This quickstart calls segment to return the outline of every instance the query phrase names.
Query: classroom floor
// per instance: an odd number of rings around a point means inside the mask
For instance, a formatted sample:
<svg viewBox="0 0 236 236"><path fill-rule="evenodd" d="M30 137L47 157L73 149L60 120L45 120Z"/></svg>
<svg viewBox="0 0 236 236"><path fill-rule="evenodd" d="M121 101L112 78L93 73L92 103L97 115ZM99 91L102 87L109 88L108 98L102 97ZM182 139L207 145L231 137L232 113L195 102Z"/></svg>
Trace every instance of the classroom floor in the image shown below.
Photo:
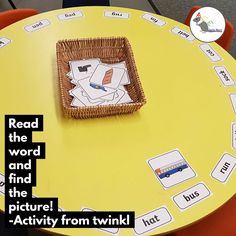
<svg viewBox="0 0 236 236"><path fill-rule="evenodd" d="M34 0L12 0L14 4L15 4L17 8L34 8L38 10L39 12L43 12L62 8L62 0L52 0L48 1ZM148 1L140 0L131 1L119 0L110 0L110 5L113 6L125 7L129 8L138 9L150 12L154 12L151 6ZM0 1L0 11L6 10L8 9L12 9L11 6L8 1Z"/></svg>

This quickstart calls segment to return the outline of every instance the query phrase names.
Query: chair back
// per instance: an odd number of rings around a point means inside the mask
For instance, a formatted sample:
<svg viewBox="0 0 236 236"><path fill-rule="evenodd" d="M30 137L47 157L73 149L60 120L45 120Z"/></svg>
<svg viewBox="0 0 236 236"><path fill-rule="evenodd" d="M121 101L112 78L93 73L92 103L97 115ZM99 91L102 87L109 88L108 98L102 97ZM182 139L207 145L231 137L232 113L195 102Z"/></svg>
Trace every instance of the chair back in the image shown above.
<svg viewBox="0 0 236 236"><path fill-rule="evenodd" d="M31 16L38 14L38 12L34 9L16 9L14 10L9 10L2 12L0 12L0 29L2 29L16 22Z"/></svg>

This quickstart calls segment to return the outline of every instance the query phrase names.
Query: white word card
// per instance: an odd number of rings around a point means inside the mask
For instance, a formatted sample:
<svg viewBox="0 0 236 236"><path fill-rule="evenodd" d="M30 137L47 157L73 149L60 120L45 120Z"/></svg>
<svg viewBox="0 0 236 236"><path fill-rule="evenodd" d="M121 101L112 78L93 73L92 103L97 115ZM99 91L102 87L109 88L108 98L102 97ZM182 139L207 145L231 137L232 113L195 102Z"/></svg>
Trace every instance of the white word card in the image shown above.
<svg viewBox="0 0 236 236"><path fill-rule="evenodd" d="M225 87L226 86L231 86L235 85L234 79L231 76L224 66L215 66L214 68L219 78Z"/></svg>
<svg viewBox="0 0 236 236"><path fill-rule="evenodd" d="M173 219L173 218L169 212L166 207L162 207L147 213L135 219L135 226L134 230L136 234L141 235L145 233L149 232L167 224L168 223L170 223Z"/></svg>
<svg viewBox="0 0 236 236"><path fill-rule="evenodd" d="M166 22L158 18L153 16L153 15L147 13L143 15L142 18L152 23L161 27L163 27L166 23Z"/></svg>
<svg viewBox="0 0 236 236"><path fill-rule="evenodd" d="M104 14L105 17L110 17L117 18L128 19L129 17L129 13L120 12L114 11L105 11Z"/></svg>
<svg viewBox="0 0 236 236"><path fill-rule="evenodd" d="M198 203L211 195L211 191L207 188L205 184L201 183L198 184L178 194L173 197L173 200L178 207L182 210L184 210Z"/></svg>
<svg viewBox="0 0 236 236"><path fill-rule="evenodd" d="M191 34L176 27L171 30L174 34L175 34L189 41L191 41L195 40L195 37Z"/></svg>
<svg viewBox="0 0 236 236"><path fill-rule="evenodd" d="M0 39L0 48L1 48L9 44L10 42L11 44L11 40L7 38L3 37L1 38Z"/></svg>
<svg viewBox="0 0 236 236"><path fill-rule="evenodd" d="M5 179L4 175L0 174L0 193L5 194Z"/></svg>
<svg viewBox="0 0 236 236"><path fill-rule="evenodd" d="M203 44L199 46L201 47L200 48L211 61L216 62L221 60L221 58L212 48L209 44Z"/></svg>
<svg viewBox="0 0 236 236"><path fill-rule="evenodd" d="M225 153L217 164L212 173L211 174L212 177L217 180L223 183L226 183L230 176L233 172L235 168L236 164L236 158L233 156L227 153Z"/></svg>
<svg viewBox="0 0 236 236"><path fill-rule="evenodd" d="M79 18L83 16L83 13L81 11L78 11L74 12L70 12L63 14L61 14L57 16L59 20L66 20L70 19Z"/></svg>
<svg viewBox="0 0 236 236"><path fill-rule="evenodd" d="M33 32L37 30L41 29L49 25L50 25L50 21L46 19L42 20L38 22L35 22L35 23L24 27L24 29L28 32Z"/></svg>
<svg viewBox="0 0 236 236"><path fill-rule="evenodd" d="M236 115L236 93L231 93L230 96L231 104L232 104L235 115Z"/></svg>
<svg viewBox="0 0 236 236"><path fill-rule="evenodd" d="M119 228L97 228L100 230L107 232L111 234L118 234L119 230ZM90 208L82 208L82 210L80 211L87 212L94 212L96 211Z"/></svg>
<svg viewBox="0 0 236 236"><path fill-rule="evenodd" d="M236 149L236 123L233 123L232 126L232 148L235 149Z"/></svg>
<svg viewBox="0 0 236 236"><path fill-rule="evenodd" d="M192 178L196 176L196 175L192 168L191 167L182 155L178 150L174 150L174 151L169 152L153 158L149 160L148 159L148 163L156 177L163 186L165 188L169 188L175 185Z"/></svg>

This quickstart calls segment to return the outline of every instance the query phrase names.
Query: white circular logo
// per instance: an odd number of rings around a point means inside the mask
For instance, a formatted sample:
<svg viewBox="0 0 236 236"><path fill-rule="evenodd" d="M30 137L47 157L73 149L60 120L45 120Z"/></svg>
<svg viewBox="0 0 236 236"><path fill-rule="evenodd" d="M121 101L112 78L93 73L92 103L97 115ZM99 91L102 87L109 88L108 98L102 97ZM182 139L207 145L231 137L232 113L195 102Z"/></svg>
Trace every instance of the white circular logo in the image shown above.
<svg viewBox="0 0 236 236"><path fill-rule="evenodd" d="M210 7L203 7L196 11L192 16L190 22L190 28L193 35L199 40L205 42L211 42L215 41L221 37L224 32L225 28L225 20L222 14L217 9Z"/></svg>

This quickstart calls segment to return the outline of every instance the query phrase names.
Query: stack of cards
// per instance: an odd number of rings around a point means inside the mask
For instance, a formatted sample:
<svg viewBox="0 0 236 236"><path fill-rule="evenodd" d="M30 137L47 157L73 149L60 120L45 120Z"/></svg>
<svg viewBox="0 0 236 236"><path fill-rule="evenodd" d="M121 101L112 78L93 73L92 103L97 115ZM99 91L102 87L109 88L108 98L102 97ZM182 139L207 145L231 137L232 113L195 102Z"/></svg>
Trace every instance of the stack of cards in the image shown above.
<svg viewBox="0 0 236 236"><path fill-rule="evenodd" d="M108 105L112 105L116 104L129 103L133 102L129 95L124 86L130 84L130 80L128 75L127 68L125 62L122 62L114 64L103 64L99 58L94 58L96 59L92 59L73 61L69 62L70 67L70 71L67 75L69 78L71 83L75 85L73 89L68 92L73 98L70 106L79 107L89 106Z"/></svg>

